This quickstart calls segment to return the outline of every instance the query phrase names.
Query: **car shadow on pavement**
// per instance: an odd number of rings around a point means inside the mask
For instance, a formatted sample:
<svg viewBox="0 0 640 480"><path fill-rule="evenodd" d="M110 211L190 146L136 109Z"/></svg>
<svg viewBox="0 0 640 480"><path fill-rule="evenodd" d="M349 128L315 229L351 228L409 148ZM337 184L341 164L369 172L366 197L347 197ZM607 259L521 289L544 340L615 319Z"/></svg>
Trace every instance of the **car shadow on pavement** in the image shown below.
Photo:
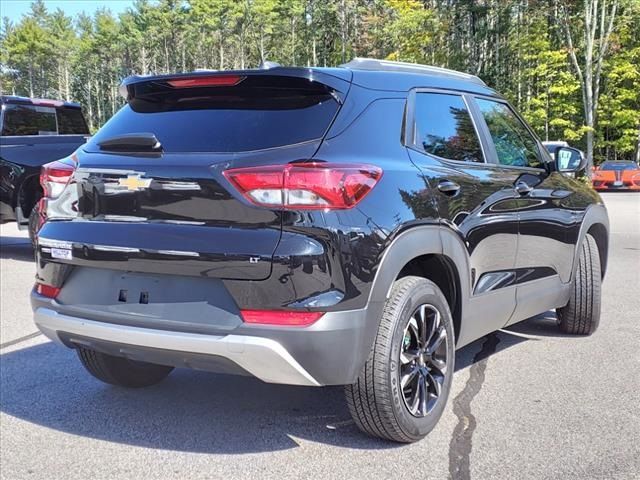
<svg viewBox="0 0 640 480"><path fill-rule="evenodd" d="M10 259L22 261L34 261L33 249L29 240L22 237L10 237L2 236L0 239L0 258L5 259Z"/></svg>
<svg viewBox="0 0 640 480"><path fill-rule="evenodd" d="M581 338L587 338L574 335L562 333L557 323L557 317L555 311L549 311L531 318L527 320L508 327L502 331L517 334L542 337L565 337L579 340Z"/></svg>
<svg viewBox="0 0 640 480"><path fill-rule="evenodd" d="M103 384L89 376L81 366L74 352L49 342L4 353L0 361L0 408L4 414L67 433L114 442L152 448L190 452L236 454L284 450L298 447L297 438L349 448L368 449L397 448L401 445L370 438L359 432L351 420L343 396L342 387L299 387L267 384L253 378L177 369L162 384L142 389L124 389ZM459 350L456 355L456 370L462 370L481 360L530 339L500 332L495 350L483 355L485 337Z"/></svg>

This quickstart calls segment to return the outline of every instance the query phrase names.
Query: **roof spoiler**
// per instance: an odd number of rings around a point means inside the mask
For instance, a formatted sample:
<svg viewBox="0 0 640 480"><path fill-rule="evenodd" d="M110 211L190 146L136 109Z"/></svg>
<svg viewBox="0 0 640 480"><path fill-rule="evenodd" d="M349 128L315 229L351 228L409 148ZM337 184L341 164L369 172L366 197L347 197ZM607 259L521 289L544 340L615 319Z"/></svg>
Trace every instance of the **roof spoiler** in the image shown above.
<svg viewBox="0 0 640 480"><path fill-rule="evenodd" d="M349 70L333 69L338 71L327 73L314 68L302 67L282 67L272 62L264 62L259 69L237 70L200 70L184 73L153 75L135 75L125 78L119 87L119 94L128 101L132 100L139 85L147 83L162 86L171 86L175 88L185 88L201 86L212 86L228 87L240 84L248 78L262 76L266 77L273 76L293 77L302 78L325 85L333 90L337 94L336 99L341 102L349 89L352 74Z"/></svg>

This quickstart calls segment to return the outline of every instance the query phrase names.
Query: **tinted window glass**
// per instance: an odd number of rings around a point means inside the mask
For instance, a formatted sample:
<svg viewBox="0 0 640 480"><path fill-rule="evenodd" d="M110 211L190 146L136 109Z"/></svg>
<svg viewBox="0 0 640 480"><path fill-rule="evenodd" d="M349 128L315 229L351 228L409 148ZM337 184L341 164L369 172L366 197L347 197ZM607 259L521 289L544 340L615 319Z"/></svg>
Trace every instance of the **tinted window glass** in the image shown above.
<svg viewBox="0 0 640 480"><path fill-rule="evenodd" d="M20 105L5 105L2 135L11 136L52 135L57 133L56 118L55 108L42 106Z"/></svg>
<svg viewBox="0 0 640 480"><path fill-rule="evenodd" d="M415 114L415 135L417 146L423 148L426 153L453 160L483 162L483 157L479 141L474 128L471 117L461 96L445 94L425 93L418 93L416 97Z"/></svg>
<svg viewBox="0 0 640 480"><path fill-rule="evenodd" d="M505 104L484 99L476 99L486 122L497 152L499 163L503 165L525 167L542 168L542 163L536 142L525 126L509 107Z"/></svg>
<svg viewBox="0 0 640 480"><path fill-rule="evenodd" d="M99 151L98 144L111 137L124 134L147 132L155 134L166 152L242 152L284 146L321 138L330 124L339 106L326 86L299 77L248 77L237 86L227 87L171 89L156 81L150 86L144 84L136 89L133 99L106 123L90 142L87 148L93 151Z"/></svg>
<svg viewBox="0 0 640 480"><path fill-rule="evenodd" d="M59 134L63 135L66 134L87 134L89 133L87 125L81 112L81 110L73 108L58 108L57 113Z"/></svg>
<svg viewBox="0 0 640 480"><path fill-rule="evenodd" d="M616 171L633 170L638 169L638 167L635 163L631 162L619 163L614 163L606 162L601 165L600 170L612 171Z"/></svg>

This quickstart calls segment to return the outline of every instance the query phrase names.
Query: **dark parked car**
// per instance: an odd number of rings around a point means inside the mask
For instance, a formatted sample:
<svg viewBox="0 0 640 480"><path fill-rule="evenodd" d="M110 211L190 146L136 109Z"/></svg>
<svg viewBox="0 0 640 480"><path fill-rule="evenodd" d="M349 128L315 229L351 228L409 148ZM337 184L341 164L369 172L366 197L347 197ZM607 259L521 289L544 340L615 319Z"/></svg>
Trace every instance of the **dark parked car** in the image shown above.
<svg viewBox="0 0 640 480"><path fill-rule="evenodd" d="M29 228L32 239L34 227L38 222L37 205L43 193L39 180L40 170L43 165L69 155L85 142L89 131L79 104L55 100L35 99L12 96L0 96L0 223L17 221L19 228Z"/></svg>
<svg viewBox="0 0 640 480"><path fill-rule="evenodd" d="M48 206L49 219L39 234L37 282L31 297L37 326L50 338L76 350L87 371L104 382L138 388L162 381L175 366L250 374L268 382L311 386L346 385L347 403L358 427L372 435L400 442L415 442L433 429L445 408L454 370L455 350L495 330L556 308L562 332L584 335L596 331L600 316L600 286L607 262L608 218L598 194L587 186L561 174L538 139L505 100L476 77L437 68L359 58L339 68L285 68L127 78L122 86L128 102L78 153L77 169L61 195ZM566 147L564 170L585 168L580 152Z"/></svg>

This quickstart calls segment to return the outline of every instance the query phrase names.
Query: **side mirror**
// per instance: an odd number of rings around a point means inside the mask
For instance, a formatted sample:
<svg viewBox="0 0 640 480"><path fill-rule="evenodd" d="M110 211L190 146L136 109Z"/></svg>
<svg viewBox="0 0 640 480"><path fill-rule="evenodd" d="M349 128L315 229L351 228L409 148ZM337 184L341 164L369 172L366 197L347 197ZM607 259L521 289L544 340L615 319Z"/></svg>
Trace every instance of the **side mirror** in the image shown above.
<svg viewBox="0 0 640 480"><path fill-rule="evenodd" d="M569 147L558 147L555 151L555 155L556 171L566 173L573 172L577 172L584 169L586 165L586 159L580 150Z"/></svg>

